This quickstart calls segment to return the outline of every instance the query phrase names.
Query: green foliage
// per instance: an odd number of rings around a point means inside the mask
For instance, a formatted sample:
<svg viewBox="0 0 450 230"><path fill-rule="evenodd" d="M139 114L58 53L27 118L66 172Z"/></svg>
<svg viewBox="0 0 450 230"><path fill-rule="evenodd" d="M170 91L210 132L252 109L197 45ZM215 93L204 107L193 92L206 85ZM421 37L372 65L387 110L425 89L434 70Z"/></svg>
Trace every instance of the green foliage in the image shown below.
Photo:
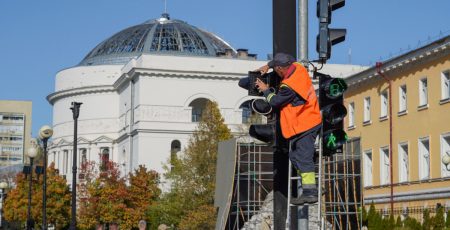
<svg viewBox="0 0 450 230"><path fill-rule="evenodd" d="M385 224L386 228L384 229L394 229L395 227L395 220L393 215L391 214L388 219L385 219Z"/></svg>
<svg viewBox="0 0 450 230"><path fill-rule="evenodd" d="M410 230L418 230L422 229L422 225L415 219L410 217L407 217L404 221L404 228Z"/></svg>
<svg viewBox="0 0 450 230"><path fill-rule="evenodd" d="M436 215L434 217L432 222L433 226L433 230L441 230L445 229L444 209L443 207L439 207L437 210Z"/></svg>
<svg viewBox="0 0 450 230"><path fill-rule="evenodd" d="M402 221L400 216L397 216L397 218L395 226L397 228L401 228L403 225Z"/></svg>
<svg viewBox="0 0 450 230"><path fill-rule="evenodd" d="M450 229L450 210L447 211L445 226L447 229Z"/></svg>
<svg viewBox="0 0 450 230"><path fill-rule="evenodd" d="M203 110L202 119L199 123L197 128L191 137L187 147L181 156L173 154L171 159L169 159L169 164L164 167L166 171L165 176L170 182L171 187L169 192L163 195L157 205L151 208L146 212L150 221L151 229L160 224L172 225L182 227L187 229L187 222L193 226L200 226L196 229L204 229L205 226L213 226L215 219L210 216L215 215L215 211L212 207L214 198L214 194L218 143L231 138L231 132L225 124L218 108L217 102L208 102L205 109Z"/></svg>
<svg viewBox="0 0 450 230"><path fill-rule="evenodd" d="M432 219L430 217L430 213L428 209L425 209L423 213L423 218L422 229L425 230L431 230L432 228Z"/></svg>

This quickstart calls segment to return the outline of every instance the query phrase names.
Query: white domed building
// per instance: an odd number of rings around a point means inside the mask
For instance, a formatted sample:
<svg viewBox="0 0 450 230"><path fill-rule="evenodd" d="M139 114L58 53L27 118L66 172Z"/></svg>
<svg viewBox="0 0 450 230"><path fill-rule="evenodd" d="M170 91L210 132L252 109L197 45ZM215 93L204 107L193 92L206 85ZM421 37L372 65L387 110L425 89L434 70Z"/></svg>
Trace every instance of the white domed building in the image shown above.
<svg viewBox="0 0 450 230"><path fill-rule="evenodd" d="M141 164L162 173L162 166L169 158L171 152L177 152L184 148L197 125L203 108L208 100L217 102L225 122L235 134L250 115L247 102L253 98L237 85L238 80L247 75L248 71L264 65L267 61L256 61L256 55L249 54L245 49L236 50L218 36L181 21L170 19L168 14L163 14L161 18L149 21L123 30L97 45L78 65L59 71L56 76L55 92L46 97L53 107L53 140L49 148L48 163L55 162L56 168L71 181L71 174L74 124L71 109L71 102L82 102L78 123L78 165L84 161L93 161L100 162L107 159L119 163L121 171L126 174ZM352 66L331 66L330 70L335 73L353 73Z"/></svg>
<svg viewBox="0 0 450 230"><path fill-rule="evenodd" d="M99 162L103 159L109 159L120 164L121 169L125 174L142 163L149 168L162 173L162 163L167 161L172 151L178 151L187 145L189 137L197 126L202 110L208 100L217 102L225 121L235 133L248 113L243 114L242 104L251 99L245 91L237 86L237 81L251 70L256 69L266 62L256 61L256 55L248 54L246 50L236 50L220 38L215 35L178 20L172 20L166 13L161 18L128 28L105 40L92 50L78 65L61 71L56 75L55 92L46 97L53 106L53 122L54 134L52 143L49 148L49 163L54 162L62 175L66 175L70 182L71 175L74 123L70 108L73 101L82 102L78 123L78 157L80 162L87 160Z"/></svg>

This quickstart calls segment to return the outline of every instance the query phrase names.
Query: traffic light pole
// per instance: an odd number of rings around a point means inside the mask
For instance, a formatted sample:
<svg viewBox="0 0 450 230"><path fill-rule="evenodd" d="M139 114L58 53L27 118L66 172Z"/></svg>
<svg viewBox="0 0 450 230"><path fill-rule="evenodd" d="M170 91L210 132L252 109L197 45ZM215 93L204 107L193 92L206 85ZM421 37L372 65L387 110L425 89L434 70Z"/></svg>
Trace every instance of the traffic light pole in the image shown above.
<svg viewBox="0 0 450 230"><path fill-rule="evenodd" d="M309 60L308 59L308 0L298 0L298 21L299 19L298 26L298 58L303 65L308 69ZM297 214L298 224L297 228L303 230L308 230L309 224L309 205L301 205L297 207ZM297 184L298 189L297 192L298 196L301 196L302 188ZM300 183L300 179L299 181L296 183Z"/></svg>

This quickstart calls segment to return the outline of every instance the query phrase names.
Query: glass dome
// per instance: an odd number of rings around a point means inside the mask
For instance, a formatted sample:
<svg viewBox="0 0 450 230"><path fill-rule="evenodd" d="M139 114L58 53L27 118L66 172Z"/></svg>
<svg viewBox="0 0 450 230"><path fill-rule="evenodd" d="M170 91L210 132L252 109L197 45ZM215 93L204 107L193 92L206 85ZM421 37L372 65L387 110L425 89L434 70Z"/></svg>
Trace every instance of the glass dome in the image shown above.
<svg viewBox="0 0 450 230"><path fill-rule="evenodd" d="M236 50L223 40L217 36L209 32L200 29L179 20L171 20L168 14L163 14L161 18L147 21L139 25L133 26L123 30L102 42L98 45L78 64L82 66L91 65L114 64L125 64L131 59L144 53L157 54L166 54L196 56L216 56L226 53L234 57L237 53Z"/></svg>

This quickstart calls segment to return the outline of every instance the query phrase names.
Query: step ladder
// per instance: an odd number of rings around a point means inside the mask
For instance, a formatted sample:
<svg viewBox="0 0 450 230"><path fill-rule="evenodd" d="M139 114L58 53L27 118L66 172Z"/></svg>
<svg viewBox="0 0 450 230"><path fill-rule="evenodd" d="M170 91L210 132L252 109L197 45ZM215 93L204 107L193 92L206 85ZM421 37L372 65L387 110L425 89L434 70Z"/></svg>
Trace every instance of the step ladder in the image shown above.
<svg viewBox="0 0 450 230"><path fill-rule="evenodd" d="M295 207L295 208L299 207L300 206L291 204L292 190L292 182L297 179L298 183L301 183L301 176L297 175L297 174L294 170L294 173L292 169L292 164L290 160L289 159L288 174L288 187L287 206L286 221L285 228L286 230L290 230L291 220L291 209ZM294 176L291 174L295 174ZM294 210L297 211L296 209Z"/></svg>

